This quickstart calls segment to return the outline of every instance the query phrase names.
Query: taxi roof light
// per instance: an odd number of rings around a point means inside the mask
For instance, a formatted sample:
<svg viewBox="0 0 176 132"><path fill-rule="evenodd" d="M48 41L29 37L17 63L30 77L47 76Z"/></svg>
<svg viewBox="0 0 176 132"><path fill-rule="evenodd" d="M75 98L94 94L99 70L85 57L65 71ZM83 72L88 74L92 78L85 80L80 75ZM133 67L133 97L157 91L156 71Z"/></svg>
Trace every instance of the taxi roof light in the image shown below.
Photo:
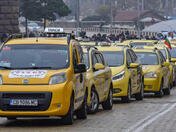
<svg viewBox="0 0 176 132"><path fill-rule="evenodd" d="M100 46L111 46L111 43L106 42L102 42L101 41Z"/></svg>

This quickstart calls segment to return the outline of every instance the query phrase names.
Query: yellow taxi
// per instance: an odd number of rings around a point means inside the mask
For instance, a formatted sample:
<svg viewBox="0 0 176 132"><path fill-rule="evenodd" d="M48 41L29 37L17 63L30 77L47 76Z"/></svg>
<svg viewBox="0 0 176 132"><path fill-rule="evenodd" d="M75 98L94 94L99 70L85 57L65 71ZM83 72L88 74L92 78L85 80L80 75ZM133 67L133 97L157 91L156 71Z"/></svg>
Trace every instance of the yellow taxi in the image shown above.
<svg viewBox="0 0 176 132"><path fill-rule="evenodd" d="M133 96L137 99L135 100L142 100L144 95L144 86L142 70L142 66L138 60L137 57L133 51L129 48L117 47L112 46L110 47L98 47L98 50L102 52L108 64L111 68L112 72L113 88L113 97L116 98L121 98L123 102L130 102L132 96Z"/></svg>
<svg viewBox="0 0 176 132"><path fill-rule="evenodd" d="M87 95L85 75L86 69L83 58L83 52L80 52L82 49L78 42L74 39L58 38L20 38L13 39L16 37L12 36L2 47L0 53L0 83L1 87L0 92L0 117L6 117L9 119L15 119L19 117L51 117L55 116L58 117L62 117L64 124L72 124L74 120L72 115L75 113L78 119L85 119L87 116Z"/></svg>
<svg viewBox="0 0 176 132"><path fill-rule="evenodd" d="M165 93L165 95L169 95L170 93L170 71L169 66L170 66L169 62L166 62L166 60L163 55L159 50L155 48L155 49L140 49L135 48L134 51L138 57L140 61L141 61L143 66L144 80L144 92L153 92L158 97L162 97Z"/></svg>
<svg viewBox="0 0 176 132"><path fill-rule="evenodd" d="M98 111L99 105L101 102L103 109L107 110L111 110L113 106L112 95L113 95L113 91L112 78L111 80L112 75L110 67L107 64L101 52L100 52L94 47L84 48L84 55L87 68L86 76L88 92L88 98L87 102L88 106L88 113L95 113Z"/></svg>
<svg viewBox="0 0 176 132"><path fill-rule="evenodd" d="M127 43L128 44L132 47L141 46L150 45L154 44L153 45L158 43L158 40L127 40L122 43Z"/></svg>
<svg viewBox="0 0 176 132"><path fill-rule="evenodd" d="M169 69L170 67L170 81L171 87L175 85L176 81L175 83L176 77L176 66L175 65L176 59L172 59L171 56L170 49L166 47L167 46L160 44L162 45L156 45L155 47L161 51L167 62L171 63L170 64Z"/></svg>

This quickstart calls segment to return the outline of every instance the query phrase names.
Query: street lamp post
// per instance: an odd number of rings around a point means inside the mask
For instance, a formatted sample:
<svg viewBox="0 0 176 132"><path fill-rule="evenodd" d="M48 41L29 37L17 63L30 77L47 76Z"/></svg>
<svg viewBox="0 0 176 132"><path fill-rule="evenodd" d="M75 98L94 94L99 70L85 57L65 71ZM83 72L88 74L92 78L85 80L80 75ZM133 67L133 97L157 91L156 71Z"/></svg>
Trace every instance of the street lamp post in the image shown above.
<svg viewBox="0 0 176 132"><path fill-rule="evenodd" d="M111 21L110 26L110 32L112 33L113 20L113 11L112 7L113 9L112 4L112 0L110 0L110 23Z"/></svg>

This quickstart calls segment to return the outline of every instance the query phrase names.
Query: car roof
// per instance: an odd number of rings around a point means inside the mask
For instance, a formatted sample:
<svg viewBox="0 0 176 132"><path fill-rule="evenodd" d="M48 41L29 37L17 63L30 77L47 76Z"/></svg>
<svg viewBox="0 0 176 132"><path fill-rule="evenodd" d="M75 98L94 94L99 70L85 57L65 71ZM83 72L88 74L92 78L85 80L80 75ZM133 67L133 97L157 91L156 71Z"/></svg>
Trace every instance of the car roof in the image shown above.
<svg viewBox="0 0 176 132"><path fill-rule="evenodd" d="M13 39L9 40L5 45L12 44L56 44L67 45L68 43L66 38L46 38L48 37L44 38L45 37L41 38L35 38L37 37L33 38L27 38Z"/></svg>
<svg viewBox="0 0 176 132"><path fill-rule="evenodd" d="M101 51L123 51L124 49L124 47L119 47L121 46L117 47L119 46L113 46L107 47L97 46L98 50Z"/></svg>
<svg viewBox="0 0 176 132"><path fill-rule="evenodd" d="M151 53L155 53L157 52L153 49L133 49L134 52L142 52Z"/></svg>

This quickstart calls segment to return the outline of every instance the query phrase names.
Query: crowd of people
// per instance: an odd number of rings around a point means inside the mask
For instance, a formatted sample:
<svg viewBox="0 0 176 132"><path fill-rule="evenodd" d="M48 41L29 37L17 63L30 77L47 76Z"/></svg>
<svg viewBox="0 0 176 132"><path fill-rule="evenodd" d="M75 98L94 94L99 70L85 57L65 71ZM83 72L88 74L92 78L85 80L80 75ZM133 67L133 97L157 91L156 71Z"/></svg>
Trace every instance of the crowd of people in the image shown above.
<svg viewBox="0 0 176 132"><path fill-rule="evenodd" d="M106 41L107 37L112 41L115 42L117 41L122 42L125 40L138 39L154 40L157 40L156 36L148 37L150 36L144 36L142 35L138 36L133 33L130 34L129 31L124 32L126 33L123 32L119 34L115 35L115 34L106 35L108 34L99 34L101 33L97 34L94 34L90 39L93 41Z"/></svg>

